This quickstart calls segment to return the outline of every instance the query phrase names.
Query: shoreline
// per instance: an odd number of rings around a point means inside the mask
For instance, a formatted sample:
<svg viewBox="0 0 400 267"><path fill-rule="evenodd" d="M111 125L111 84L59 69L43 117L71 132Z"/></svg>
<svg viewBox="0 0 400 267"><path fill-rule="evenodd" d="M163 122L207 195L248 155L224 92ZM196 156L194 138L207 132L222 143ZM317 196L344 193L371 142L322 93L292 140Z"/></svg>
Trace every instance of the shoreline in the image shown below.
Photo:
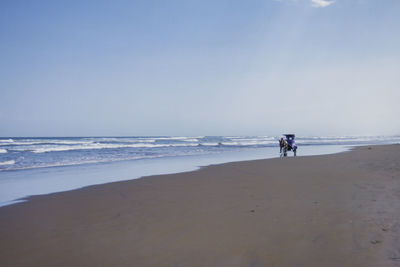
<svg viewBox="0 0 400 267"><path fill-rule="evenodd" d="M397 241L400 237L400 178L399 173L400 145L354 147L351 151L331 155L244 161L206 166L194 171L172 174L149 176L144 178L90 186L75 190L29 197L27 202L0 207L0 266L78 265L155 266L163 265L182 266L194 265L207 266L310 266L314 265L333 266L399 266L400 262L400 248Z"/></svg>
<svg viewBox="0 0 400 267"><path fill-rule="evenodd" d="M121 161L101 163L66 166L5 171L0 173L0 207L22 202L26 199L32 196L71 191L93 185L107 184L113 182L138 179L155 175L174 174L198 170L200 167L227 163L262 159L279 158L278 152L279 148L275 147L252 149L230 152L211 154L169 157L128 161ZM323 155L347 151L349 148L345 146L321 146L315 147L303 147L299 156L310 155Z"/></svg>

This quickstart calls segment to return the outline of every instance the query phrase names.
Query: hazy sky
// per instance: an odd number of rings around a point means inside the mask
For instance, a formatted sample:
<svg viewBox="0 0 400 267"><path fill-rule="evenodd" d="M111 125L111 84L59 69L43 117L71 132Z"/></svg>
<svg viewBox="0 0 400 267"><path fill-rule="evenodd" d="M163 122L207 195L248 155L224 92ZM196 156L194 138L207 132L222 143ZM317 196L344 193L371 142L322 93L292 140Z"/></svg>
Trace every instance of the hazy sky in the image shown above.
<svg viewBox="0 0 400 267"><path fill-rule="evenodd" d="M0 6L0 136L76 136L99 135L270 135L290 131L301 135L378 134L400 134L400 0L275 0L245 1L241 0L155 1L40 1L1 0Z"/></svg>

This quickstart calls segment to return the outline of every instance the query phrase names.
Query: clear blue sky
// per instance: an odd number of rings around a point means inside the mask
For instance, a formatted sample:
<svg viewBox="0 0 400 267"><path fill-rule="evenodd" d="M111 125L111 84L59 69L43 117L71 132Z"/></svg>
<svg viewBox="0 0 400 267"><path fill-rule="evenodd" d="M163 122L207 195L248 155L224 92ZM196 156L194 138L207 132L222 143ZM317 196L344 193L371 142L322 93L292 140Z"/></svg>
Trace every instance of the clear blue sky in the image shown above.
<svg viewBox="0 0 400 267"><path fill-rule="evenodd" d="M338 0L331 2L325 0L201 1L40 1L2 0L0 6L0 136L74 136L97 135L268 135L291 131L301 134L329 135L348 134L400 134L400 7L399 0Z"/></svg>

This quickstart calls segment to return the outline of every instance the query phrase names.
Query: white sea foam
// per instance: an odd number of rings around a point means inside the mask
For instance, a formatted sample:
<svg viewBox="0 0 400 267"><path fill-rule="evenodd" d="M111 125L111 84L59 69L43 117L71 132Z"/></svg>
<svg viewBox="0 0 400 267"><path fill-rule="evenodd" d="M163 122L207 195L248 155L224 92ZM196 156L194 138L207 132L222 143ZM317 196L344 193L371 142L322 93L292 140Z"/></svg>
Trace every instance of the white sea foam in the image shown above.
<svg viewBox="0 0 400 267"><path fill-rule="evenodd" d="M28 140L23 140L15 141L7 143L2 143L2 145L6 145L10 146L10 145L14 146L33 145L50 144L63 145L71 145L88 144L95 143L92 141L80 141L60 140L42 140L38 141L27 139Z"/></svg>
<svg viewBox="0 0 400 267"><path fill-rule="evenodd" d="M61 151L82 150L103 149L107 149L130 148L149 148L172 147L187 147L196 146L199 144L195 143L173 144L156 144L146 143L126 144L95 143L87 145L65 146L45 146L32 148L32 147L27 148L23 149L36 153L54 152ZM18 148L14 150L23 150Z"/></svg>
<svg viewBox="0 0 400 267"><path fill-rule="evenodd" d="M272 137L231 137L229 139L235 142L251 142L255 144L259 143L270 142L275 142L279 139L278 138Z"/></svg>
<svg viewBox="0 0 400 267"><path fill-rule="evenodd" d="M247 141L243 141L241 140L239 141L234 141L226 142L222 142L222 145L229 146L254 146L265 145L269 145L277 143L277 141L261 141L257 140L251 141L252 140Z"/></svg>
<svg viewBox="0 0 400 267"><path fill-rule="evenodd" d="M159 140L183 140L188 139L193 137L176 136L172 136L170 137L155 137L152 139Z"/></svg>
<svg viewBox="0 0 400 267"><path fill-rule="evenodd" d="M10 161L6 161L0 162L0 166L7 165L11 165L15 164L15 161L13 160L8 160Z"/></svg>
<svg viewBox="0 0 400 267"><path fill-rule="evenodd" d="M43 143L58 144L72 145L79 144L91 144L95 142L93 141L83 141L67 140L49 140L46 142L47 141L43 141Z"/></svg>
<svg viewBox="0 0 400 267"><path fill-rule="evenodd" d="M130 140L130 142L142 142L153 143L157 141L154 139L133 139L135 140Z"/></svg>
<svg viewBox="0 0 400 267"><path fill-rule="evenodd" d="M0 139L0 143L11 143L15 141L12 139Z"/></svg>
<svg viewBox="0 0 400 267"><path fill-rule="evenodd" d="M0 154L8 153L7 152L7 150L5 149L0 149Z"/></svg>
<svg viewBox="0 0 400 267"><path fill-rule="evenodd" d="M125 143L138 143L143 142L148 143L152 143L156 142L156 139L152 138L143 137L137 138L127 138L123 137L125 138L97 138L93 139L93 141L98 142L106 142Z"/></svg>

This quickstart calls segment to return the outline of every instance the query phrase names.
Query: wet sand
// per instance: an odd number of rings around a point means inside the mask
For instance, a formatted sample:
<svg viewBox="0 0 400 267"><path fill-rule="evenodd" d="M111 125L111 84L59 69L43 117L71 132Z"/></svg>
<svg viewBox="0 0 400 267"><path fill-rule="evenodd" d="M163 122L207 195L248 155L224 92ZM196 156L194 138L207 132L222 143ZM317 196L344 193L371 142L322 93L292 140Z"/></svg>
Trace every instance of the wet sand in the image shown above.
<svg viewBox="0 0 400 267"><path fill-rule="evenodd" d="M68 192L32 197L26 202L0 208L0 266L400 266L400 145L360 147L352 151L333 155L261 160L231 163L205 167L198 171L169 175L152 176L141 179L94 186Z"/></svg>

